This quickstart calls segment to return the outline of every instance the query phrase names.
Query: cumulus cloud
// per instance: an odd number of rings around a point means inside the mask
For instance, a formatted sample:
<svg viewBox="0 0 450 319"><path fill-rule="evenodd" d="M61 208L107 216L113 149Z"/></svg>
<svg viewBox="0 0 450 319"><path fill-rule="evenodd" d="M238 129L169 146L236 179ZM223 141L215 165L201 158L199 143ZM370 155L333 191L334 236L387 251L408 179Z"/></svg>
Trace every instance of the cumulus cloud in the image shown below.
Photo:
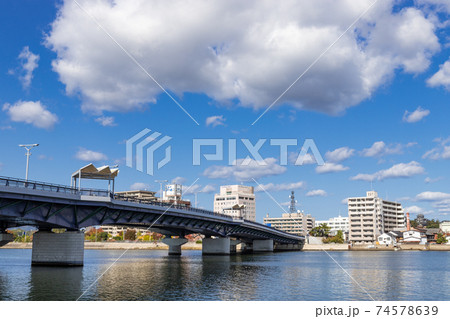
<svg viewBox="0 0 450 319"><path fill-rule="evenodd" d="M436 147L426 152L421 158L434 160L443 159L450 159L450 145L448 145L450 142L450 138L444 139L439 138L434 140L440 144Z"/></svg>
<svg viewBox="0 0 450 319"><path fill-rule="evenodd" d="M429 183L434 183L443 179L443 177L439 177L435 178L426 177L424 181L424 182L428 184Z"/></svg>
<svg viewBox="0 0 450 319"><path fill-rule="evenodd" d="M315 170L317 173L322 174L327 173L331 173L345 171L349 169L350 168L342 165L343 164L339 164L328 162L327 162L323 165L317 166Z"/></svg>
<svg viewBox="0 0 450 319"><path fill-rule="evenodd" d="M450 91L450 60L449 60L439 67L439 71L427 80L427 84L431 87L437 87L441 86Z"/></svg>
<svg viewBox="0 0 450 319"><path fill-rule="evenodd" d="M409 123L414 123L420 121L424 118L430 114L430 111L419 106L415 111L411 112L405 111L403 118L403 121Z"/></svg>
<svg viewBox="0 0 450 319"><path fill-rule="evenodd" d="M51 129L58 121L58 117L46 109L48 108L39 101L19 101L12 105L7 103L3 105L2 110L7 113L12 121L17 122L22 122L33 125L38 128Z"/></svg>
<svg viewBox="0 0 450 319"><path fill-rule="evenodd" d="M80 160L85 161L94 162L106 160L108 159L106 155L100 152L92 151L93 150L88 150L84 148L80 148L78 152L76 153L75 157Z"/></svg>
<svg viewBox="0 0 450 319"><path fill-rule="evenodd" d="M207 118L206 121L206 126L210 126L215 127L221 125L225 126L225 120L226 120L223 115L219 115L221 116L212 116Z"/></svg>
<svg viewBox="0 0 450 319"><path fill-rule="evenodd" d="M446 199L450 199L450 195L449 193L439 192L426 191L416 195L415 199L419 201L437 201Z"/></svg>
<svg viewBox="0 0 450 319"><path fill-rule="evenodd" d="M313 155L309 153L300 156L300 154L295 152L291 152L288 156L289 162L295 165L297 162L298 164L296 165L305 165L316 164L317 162Z"/></svg>
<svg viewBox="0 0 450 319"><path fill-rule="evenodd" d="M361 151L361 155L365 157L381 157L385 155L396 154L400 154L402 151L402 147L400 144L392 145L386 145L386 143L382 141L377 141L369 148L364 149Z"/></svg>
<svg viewBox="0 0 450 319"><path fill-rule="evenodd" d="M306 196L311 197L316 196L320 196L322 197L327 196L327 192L321 189L316 189L318 190L312 190L306 193Z"/></svg>
<svg viewBox="0 0 450 319"><path fill-rule="evenodd" d="M100 124L100 125L105 126L114 126L118 125L114 122L114 117L110 116L102 116L97 118L94 120Z"/></svg>
<svg viewBox="0 0 450 319"><path fill-rule="evenodd" d="M325 158L330 162L340 162L349 158L354 155L355 150L352 149L348 147L342 147L336 149L332 151L327 151L325 155Z"/></svg>
<svg viewBox="0 0 450 319"><path fill-rule="evenodd" d="M150 185L142 182L137 182L133 183L130 187L130 190L148 190L150 189Z"/></svg>
<svg viewBox="0 0 450 319"><path fill-rule="evenodd" d="M404 208L404 211L407 212L414 214L418 214L423 212L423 209L422 208L415 205L414 205L412 206L411 206Z"/></svg>
<svg viewBox="0 0 450 319"><path fill-rule="evenodd" d="M286 170L286 167L280 166L275 158L267 158L260 162L252 159L248 160L242 159L237 159L233 165L229 166L212 166L206 169L203 173L203 175L213 179L234 179L238 181L247 181L264 177L283 174Z"/></svg>
<svg viewBox="0 0 450 319"><path fill-rule="evenodd" d="M290 191L296 189L304 188L305 186L305 182L301 181L298 182L290 183L275 184L271 183L265 184L260 184L256 187L255 188L255 192L261 192L265 191L269 192L286 191Z"/></svg>
<svg viewBox="0 0 450 319"><path fill-rule="evenodd" d="M205 186L202 186L198 184L195 184L191 186L187 186L183 185L182 188L184 196L185 195L189 195L197 193L211 193L215 192L216 188L214 185L209 184Z"/></svg>
<svg viewBox="0 0 450 319"><path fill-rule="evenodd" d="M179 177L174 177L176 178L172 179L172 183L177 184L182 184L186 182L186 178L178 176Z"/></svg>
<svg viewBox="0 0 450 319"><path fill-rule="evenodd" d="M421 164L412 160L411 162L407 163L401 163L394 165L389 169L381 170L375 173L371 174L359 174L351 178L351 180L360 180L365 181L382 180L392 178L406 178L414 176L419 174L423 174L425 171Z"/></svg>
<svg viewBox="0 0 450 319"><path fill-rule="evenodd" d="M238 105L258 109L270 104L331 44L342 34L355 18L368 8L373 0L347 1L314 1L306 0L268 1L164 1L154 2L122 0L111 1L105 0L94 1L80 0L81 6L95 18L151 74L167 89L181 96L184 92L203 93L220 102L238 101ZM431 56L440 49L434 25L418 8L410 7L398 11L393 9L394 1L380 1L347 33L320 60L302 79L279 100L278 104L288 103L298 108L336 114L367 99L399 70L414 74L425 71L429 66ZM64 1L44 42L57 55L52 64L68 94L80 94L83 110L99 113L103 111L130 111L156 101L161 90L73 1Z"/></svg>
<svg viewBox="0 0 450 319"><path fill-rule="evenodd" d="M20 61L21 65L21 69L19 78L24 88L28 88L31 84L31 83L33 76L33 71L38 67L39 55L34 54L30 51L28 46L25 46L20 53L18 57Z"/></svg>

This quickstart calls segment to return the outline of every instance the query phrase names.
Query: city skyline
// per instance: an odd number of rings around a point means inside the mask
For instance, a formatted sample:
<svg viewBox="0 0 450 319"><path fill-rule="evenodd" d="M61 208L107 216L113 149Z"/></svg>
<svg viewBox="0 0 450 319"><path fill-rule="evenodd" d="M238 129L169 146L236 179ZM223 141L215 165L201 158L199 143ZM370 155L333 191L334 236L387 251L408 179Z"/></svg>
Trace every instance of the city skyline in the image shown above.
<svg viewBox="0 0 450 319"><path fill-rule="evenodd" d="M301 1L287 5L290 10L272 11L269 5L256 7L251 1L241 7L222 4L216 8L199 3L189 10L217 28L207 28L194 24L183 14L186 4L178 3L165 4L153 13L150 4L137 13L132 4L116 0L116 7L105 1L93 4L85 1L59 3L2 3L0 13L6 29L15 31L1 33L2 43L8 43L1 52L0 140L2 147L0 158L0 175L25 178L25 151L18 144L39 143L30 160L30 179L69 185L71 173L91 162L97 166L118 164L120 171L116 183L117 192L140 188L159 191L157 180L173 181L189 186L199 177L192 189L198 193L199 206L213 211L213 198L221 185L243 184L256 187L256 220L262 222L265 215L280 216L283 212L276 201L288 211L290 190L295 191L299 209L320 219L347 214L346 197L364 196L367 190L376 190L382 198L399 202L413 215L421 213L428 218L447 219L450 211L449 170L450 133L445 121L449 116L450 51L448 26L445 22L450 10L448 2L436 0L421 0L412 2L378 2L357 21L348 33L343 33L372 2L366 0L351 4L342 2L310 19L305 18L314 11ZM125 144L127 139L146 128L171 137L172 160L151 176L126 166ZM225 156L222 161L202 161L201 165L192 165L192 139L223 139ZM259 151L267 166L228 166L228 140L237 140L237 160L252 156L240 140L247 139L254 145L261 139L268 139ZM305 139L313 139L326 165L310 164L307 157L303 166L293 165ZM269 145L269 139L298 139L298 145L288 147L288 165L282 165L278 147ZM342 33L343 35L267 113L261 115ZM215 18L223 12L231 14L243 13L243 20L236 18L234 26L213 23ZM138 65L97 25L96 21L138 61ZM166 94L142 70L139 65L152 75L171 95ZM143 34L136 33L134 27L143 20ZM105 184L91 183L91 187L106 188ZM279 25L272 21L281 17L285 23ZM257 24L262 24L256 33L250 31ZM258 184L274 197L273 201ZM194 195L186 195L194 203Z"/></svg>

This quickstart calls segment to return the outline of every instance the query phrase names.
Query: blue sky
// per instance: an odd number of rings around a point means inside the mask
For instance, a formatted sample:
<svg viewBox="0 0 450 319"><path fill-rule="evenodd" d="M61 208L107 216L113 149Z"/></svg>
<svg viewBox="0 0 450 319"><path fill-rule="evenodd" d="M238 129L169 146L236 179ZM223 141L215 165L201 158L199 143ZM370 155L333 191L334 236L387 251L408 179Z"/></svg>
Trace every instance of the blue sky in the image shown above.
<svg viewBox="0 0 450 319"><path fill-rule="evenodd" d="M39 143L31 158L30 179L69 185L71 173L90 162L96 165L119 164L120 170L116 188L122 191L139 186L159 191L158 179L177 180L188 186L199 178L194 188L198 193L199 205L211 210L213 197L220 185L239 183L256 186L253 177L281 204L287 203L290 190L294 188L300 208L320 220L346 213L345 197L364 195L373 186L381 197L400 201L413 215L422 211L429 218L447 219L450 211L449 170L450 148L448 123L450 79L449 4L445 0L379 1L343 34L346 28L371 5L371 0L352 3L322 0L311 5L308 1L287 1L282 7L269 1L263 4L249 1L245 4L217 1L212 5L200 1L189 3L152 1L139 5L132 1L72 1L5 1L0 3L1 37L0 92L0 175L24 178L26 157L18 144ZM172 161L151 176L125 165L125 140L146 128L171 137ZM237 158L242 159L250 155L239 139L248 139L254 144L260 139L267 139L259 154L271 164L250 170L228 165L226 151L224 161L203 161L201 166L192 166L192 142L193 138L224 139L225 150L229 139L238 139ZM290 158L295 157L305 139L313 139L326 163L326 170L313 164L280 166L278 147L269 146L269 139L298 139L300 147L289 147ZM263 191L257 192L257 221L266 215L279 216L283 211ZM182 105L200 125L196 125L117 44L118 43ZM324 52L320 60L255 124L251 125L278 96ZM87 182L86 186L102 188L103 184ZM155 157L164 157L162 148ZM334 46L326 50L342 34Z"/></svg>

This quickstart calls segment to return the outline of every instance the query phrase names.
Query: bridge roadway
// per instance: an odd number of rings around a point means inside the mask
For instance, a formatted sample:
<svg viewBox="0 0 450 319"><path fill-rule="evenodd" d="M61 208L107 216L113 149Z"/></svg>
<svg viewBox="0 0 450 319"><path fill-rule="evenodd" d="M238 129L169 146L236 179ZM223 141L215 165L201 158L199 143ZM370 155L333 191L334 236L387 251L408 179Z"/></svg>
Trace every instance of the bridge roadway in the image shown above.
<svg viewBox="0 0 450 319"><path fill-rule="evenodd" d="M144 227L167 236L163 242L169 246L169 254L177 255L181 254L181 245L188 241L183 237L189 234L198 233L205 235L203 242L203 254L230 254L236 250L236 246L241 242L247 250L260 251L287 250L301 250L304 244L304 237L291 234L251 221L233 218L229 216L201 209L159 202L143 203L136 200L131 201L124 198L115 198L108 190L78 189L66 186L4 177L0 177L0 246L12 239L4 231L8 228L27 225L36 227L40 230L34 235L32 264L83 265L84 234L79 230L92 225L117 225L135 227ZM60 235L50 231L55 228L66 228L66 232Z"/></svg>

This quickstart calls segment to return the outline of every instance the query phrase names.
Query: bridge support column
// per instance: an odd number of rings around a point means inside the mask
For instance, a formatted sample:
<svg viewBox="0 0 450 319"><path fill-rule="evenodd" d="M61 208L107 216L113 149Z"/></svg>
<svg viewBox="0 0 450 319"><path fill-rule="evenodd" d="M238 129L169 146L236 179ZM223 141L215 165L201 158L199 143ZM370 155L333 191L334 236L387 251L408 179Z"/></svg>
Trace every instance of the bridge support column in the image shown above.
<svg viewBox="0 0 450 319"><path fill-rule="evenodd" d="M181 246L186 243L188 242L188 240L184 238L165 238L161 241L165 244L169 246L168 256L169 255L181 255Z"/></svg>
<svg viewBox="0 0 450 319"><path fill-rule="evenodd" d="M84 258L84 233L77 231L67 231L63 233L55 233L48 231L38 231L33 235L32 258L32 265L59 266L83 266Z"/></svg>
<svg viewBox="0 0 450 319"><path fill-rule="evenodd" d="M241 241L239 240L230 240L230 254L234 254L237 253L237 245L241 243Z"/></svg>
<svg viewBox="0 0 450 319"><path fill-rule="evenodd" d="M272 239L268 239L266 240L253 240L253 252L273 252L274 248L274 244Z"/></svg>
<svg viewBox="0 0 450 319"><path fill-rule="evenodd" d="M230 238L204 238L202 241L202 254L205 255L230 255Z"/></svg>
<svg viewBox="0 0 450 319"><path fill-rule="evenodd" d="M1 247L12 241L13 241L13 235L5 232L0 231L0 247Z"/></svg>

